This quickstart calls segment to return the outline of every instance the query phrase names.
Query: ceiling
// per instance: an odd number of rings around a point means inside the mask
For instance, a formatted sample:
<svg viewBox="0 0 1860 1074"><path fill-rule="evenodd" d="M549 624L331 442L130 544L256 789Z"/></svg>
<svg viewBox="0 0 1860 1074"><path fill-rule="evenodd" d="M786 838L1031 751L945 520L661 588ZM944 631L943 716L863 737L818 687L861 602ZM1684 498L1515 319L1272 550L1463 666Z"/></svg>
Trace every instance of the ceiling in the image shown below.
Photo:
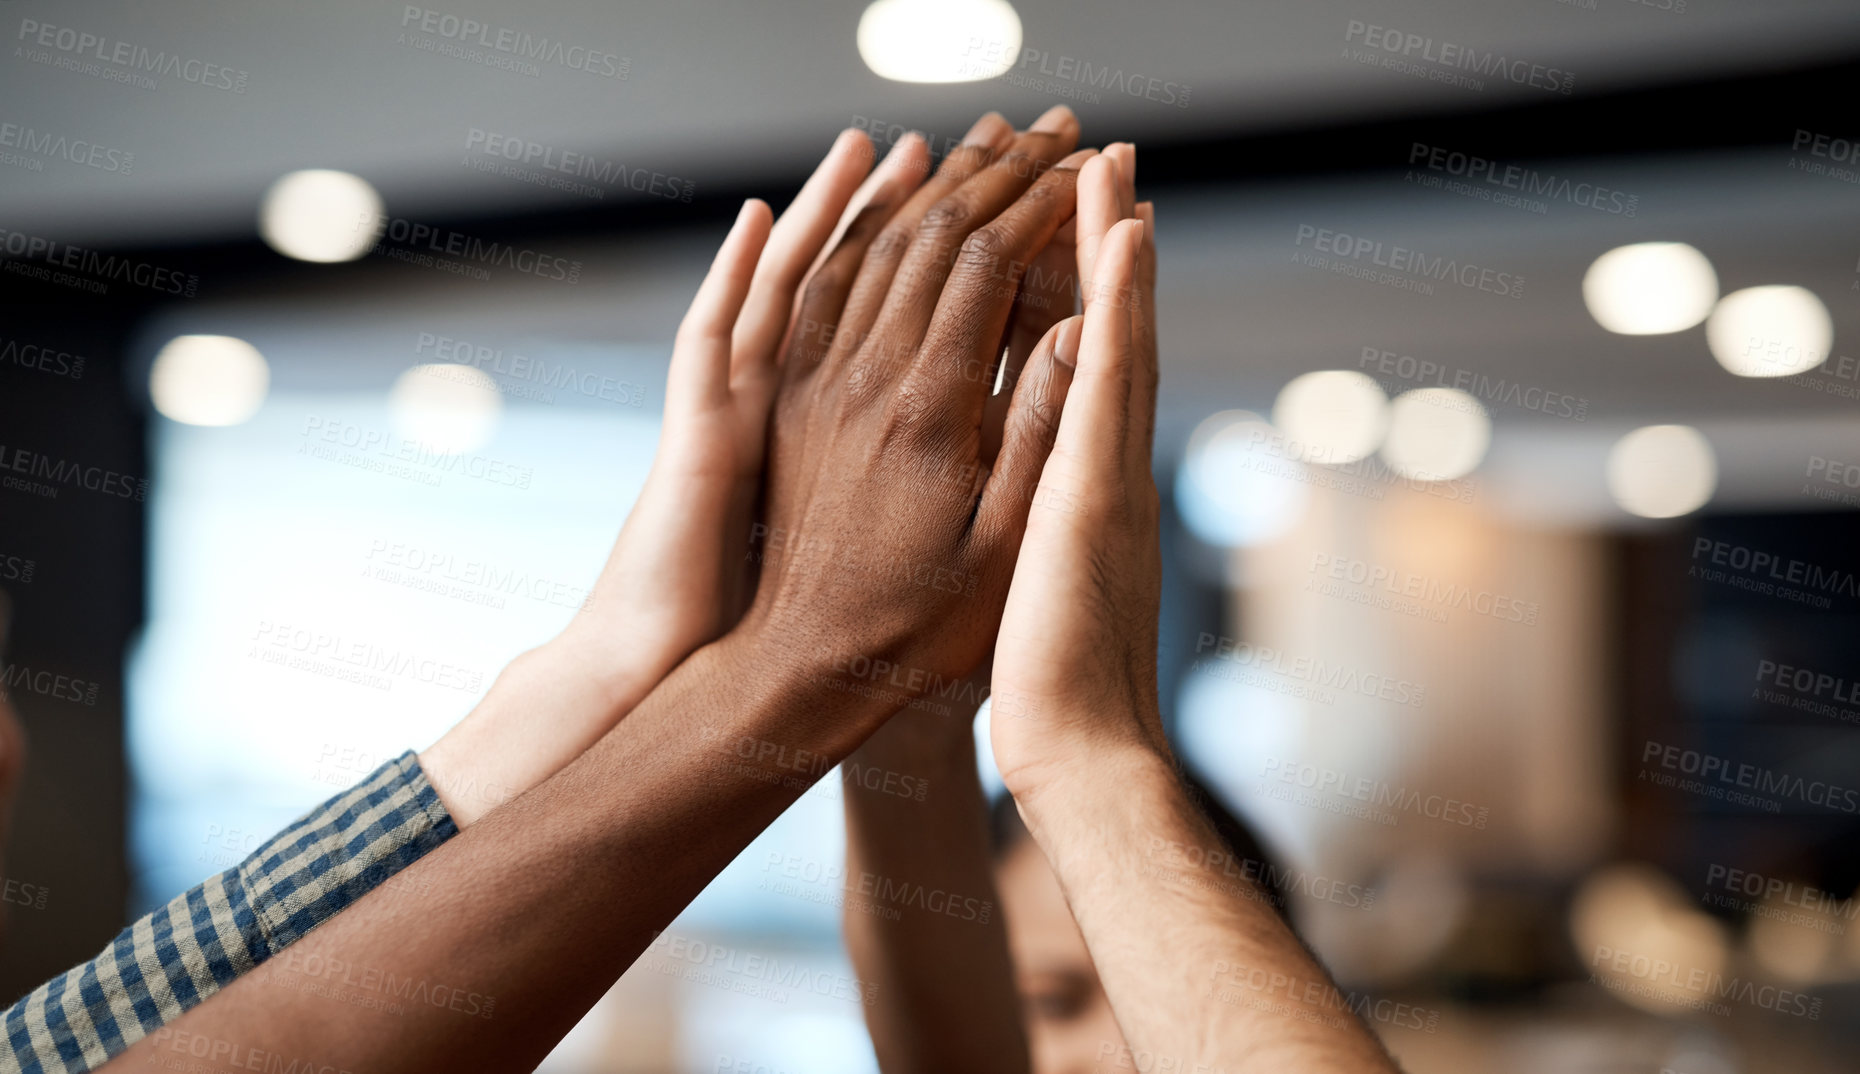
<svg viewBox="0 0 1860 1074"><path fill-rule="evenodd" d="M1399 0L1385 3L1020 0L1026 48L1038 52L1013 79L931 87L888 82L868 72L853 47L861 0L705 0L674 4L428 0L420 6L356 0L254 3L0 0L12 48L0 72L0 121L134 155L128 175L54 160L38 172L0 167L0 217L69 244L148 244L249 238L259 195L281 173L304 167L342 167L374 182L394 214L505 214L563 202L567 196L465 167L468 136L475 128L690 180L701 193L760 175L790 175L815 158L837 129L867 118L956 137L981 109L998 106L1020 122L1062 99L1082 113L1089 137L1182 141L1441 110L1489 108L1555 94L1490 78L1477 90L1365 67L1346 56L1378 26L1435 49L1481 49L1569 73L1578 96L1644 85L1808 64L1860 50L1860 7L1849 0L1671 0L1682 12L1661 9L1670 0ZM564 42L628 61L624 80L548 62L522 73L422 48L448 42L433 27L452 17L535 38ZM1091 88L1068 78L1024 84L1081 62L1189 89L1181 106L1101 92L1097 102L1070 94ZM180 57L189 67L152 77L149 89L104 77L118 68L91 57L66 70L58 30L103 41L87 51ZM233 85L239 92L188 81L188 72Z"/></svg>
<svg viewBox="0 0 1860 1074"><path fill-rule="evenodd" d="M0 120L135 153L130 175L53 161L39 171L0 166L0 225L70 243L134 247L235 245L234 267L151 326L145 352L176 331L220 331L252 339L272 358L280 386L385 385L412 360L406 328L499 344L544 338L663 347L728 218L716 206L745 189L780 199L841 127L872 119L954 138L987 106L1024 121L1062 98L1081 112L1089 141L1104 134L1177 150L1172 174L1198 182L1163 190L1159 206L1165 358L1161 449L1176 451L1199 418L1222 408L1265 410L1288 379L1315 368L1360 368L1366 347L1583 400L1582 421L1498 403L1486 473L1519 507L1567 521L1613 514L1598 478L1607 447L1627 428L1660 421L1696 424L1720 447L1722 504L1797 510L1828 506L1802 494L1804 462L1814 454L1860 462L1859 381L1809 377L1767 382L1730 376L1711 360L1700 328L1662 337L1611 336L1586 315L1579 280L1595 256L1621 243L1687 240L1711 257L1725 291L1768 282L1810 286L1833 311L1836 352L1860 353L1860 184L1804 173L1789 137L1814 111L1785 92L1764 98L1756 137L1707 150L1619 153L1640 122L1652 144L1670 122L1709 126L1740 90L1694 96L1682 88L1614 125L1615 153L1562 158L1530 139L1547 127L1526 124L1516 159L1541 172L1634 196L1633 215L1600 212L1565 197L1522 209L1425 187L1402 158L1411 127L1458 113L1488 113L1477 147L1508 128L1508 105L1562 99L1544 90L1493 83L1476 90L1364 67L1344 54L1364 37L1352 20L1569 71L1591 117L1629 92L1860 56L1860 4L1806 0L1765 5L1689 2L1683 14L1628 0L1381 4L1019 3L1029 48L1191 88L1186 108L1140 99L1085 101L1006 80L958 86L902 86L869 74L852 43L862 3L807 0L614 7L565 0L533 6L476 2L434 10L627 58L624 81L549 64L529 76L414 47L425 8L352 2L238 8L180 1L162 10L111 0L72 13L38 0L0 0L15 37L36 21L244 71L243 94L163 76L143 90L16 52L0 71ZM313 165L349 169L377 185L392 215L521 230L543 220L546 251L586 263L575 287L520 277L471 282L377 258L333 268L284 263L254 245L257 199L278 174ZM695 182L697 206L636 198L655 226L618 235L586 224L597 204L466 167L470 131L490 131ZM1326 229L1494 269L1527 281L1520 300L1465 287L1392 288L1297 264L1305 229ZM1385 128L1348 170L1329 170L1318 147L1370 122ZM1224 182L1223 168L1252 151L1280 165ZM1197 145L1228 146L1200 167Z"/></svg>

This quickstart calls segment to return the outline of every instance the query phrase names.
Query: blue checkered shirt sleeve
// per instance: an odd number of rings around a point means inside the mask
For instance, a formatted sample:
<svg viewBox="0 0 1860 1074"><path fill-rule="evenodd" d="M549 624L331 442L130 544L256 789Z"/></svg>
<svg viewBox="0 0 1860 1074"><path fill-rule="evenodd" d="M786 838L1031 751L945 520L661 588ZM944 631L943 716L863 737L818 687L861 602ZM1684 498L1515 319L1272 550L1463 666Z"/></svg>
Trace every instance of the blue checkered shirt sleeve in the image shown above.
<svg viewBox="0 0 1860 1074"><path fill-rule="evenodd" d="M411 752L406 752L282 830L239 865L209 879L124 929L98 956L38 987L7 1010L3 1025L12 1062L0 1051L0 1068L31 1074L75 1074L92 1070L277 953L451 837L458 829Z"/></svg>

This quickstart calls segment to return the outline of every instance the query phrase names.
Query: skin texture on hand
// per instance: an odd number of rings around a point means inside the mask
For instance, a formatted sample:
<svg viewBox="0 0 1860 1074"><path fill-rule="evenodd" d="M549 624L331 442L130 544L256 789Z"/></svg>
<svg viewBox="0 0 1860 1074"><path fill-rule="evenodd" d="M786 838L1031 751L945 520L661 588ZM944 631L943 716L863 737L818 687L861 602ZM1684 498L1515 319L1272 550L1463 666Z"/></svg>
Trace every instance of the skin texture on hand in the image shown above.
<svg viewBox="0 0 1860 1074"><path fill-rule="evenodd" d="M1018 270L1071 213L1076 170L1049 166L1068 150L1077 125L1063 112L1055 130L1036 129L1005 156L983 146L957 152L917 194L883 183L805 288L800 315L839 327L824 352L791 341L783 365L766 507L771 524L808 537L763 558L753 607L735 629L686 658L620 723L560 771L407 868L396 891L376 890L292 946L114 1061L117 1070L160 1057L182 1033L356 1071L530 1070L708 882L799 794L805 781L743 743L842 759L904 702L847 688L835 654L871 648L899 666L960 675L987 653L1052 426L1028 409L1049 373L1037 359L1016 388L997 465L985 473L976 463L985 388L963 374L998 355ZM387 982L416 982L426 999L389 1014L341 997L379 998ZM905 567L928 562L975 577L974 592L937 588L948 576ZM848 331L855 313L871 327Z"/></svg>
<svg viewBox="0 0 1860 1074"><path fill-rule="evenodd" d="M756 495L760 487L768 418L780 374L777 359L799 288L871 166L872 144L856 131L844 131L786 213L771 226L768 205L753 199L744 205L678 331L669 369L664 424L651 470L584 608L556 640L513 661L470 715L421 755L422 767L461 828L555 773L605 733L679 662L734 623L748 600L744 563ZM916 147L901 147L896 159L910 158Z"/></svg>
<svg viewBox="0 0 1860 1074"><path fill-rule="evenodd" d="M1134 150L1123 163L1109 151L1081 174L1079 220L1081 276L1085 279L1084 333L1095 340L1098 360L1070 369L1056 441L1042 475L996 648L991 731L997 765L1015 798L1036 793L1049 772L1109 742L1146 747L1167 757L1156 697L1157 621L1160 597L1159 499L1149 464L1157 374L1153 311L1155 248L1134 201ZM1130 716L1120 722L1097 715L1108 710Z"/></svg>
<svg viewBox="0 0 1860 1074"><path fill-rule="evenodd" d="M851 904L842 915L848 950L859 977L881 985L865 1016L884 1074L959 1070L1008 1074L1030 1070L1030 1047L997 889L987 807L974 762L971 709L927 698L895 715L844 764L850 781L869 771L906 773L929 789L922 802L848 789L844 797L847 826L847 875L961 894L990 906L987 920L902 917L896 921ZM1134 196L1134 149L1114 143L1082 171L1077 214L1032 261L1013 310L1004 388L1026 367L1049 368L1040 405L1050 414L1058 411L1078 347L1081 319L1068 316L1103 235ZM990 397L983 422L984 454L991 462L1000 442L1008 392Z"/></svg>
<svg viewBox="0 0 1860 1074"><path fill-rule="evenodd" d="M1094 253L1077 365L1020 554L996 649L991 734L999 767L1035 840L1056 873L1130 1049L1181 1070L1387 1072L1395 1066L1313 958L1248 882L1196 875L1222 845L1177 778L1158 714L1155 658L1160 570L1157 495L1150 469L1156 355L1153 333L1153 212L1112 226ZM1080 180L1080 234L1085 237L1107 178L1089 173Z"/></svg>
<svg viewBox="0 0 1860 1074"><path fill-rule="evenodd" d="M1036 361L1020 380L1005 418L1002 447L992 466L983 458L983 418L1021 270L1070 216L1080 154L1063 161L1077 136L1071 112L1057 109L998 155L989 145L963 145L901 206L872 207L848 229L846 243L860 246L863 260L837 254L821 265L803 302L802 323L829 323L807 313L810 303L842 309L826 346L794 353L784 372L770 458L768 534L756 598L742 625L765 646L793 658L858 668L876 662L892 670L898 703L966 676L989 652L1035 480L1051 442L1046 397L1053 361Z"/></svg>

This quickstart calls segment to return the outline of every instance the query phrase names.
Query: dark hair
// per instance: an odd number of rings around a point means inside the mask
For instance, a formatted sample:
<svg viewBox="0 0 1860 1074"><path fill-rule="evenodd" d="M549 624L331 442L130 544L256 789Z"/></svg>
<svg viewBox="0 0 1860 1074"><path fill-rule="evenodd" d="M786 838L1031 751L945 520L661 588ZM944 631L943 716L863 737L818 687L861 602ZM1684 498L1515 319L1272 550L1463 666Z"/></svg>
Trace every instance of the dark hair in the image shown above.
<svg viewBox="0 0 1860 1074"><path fill-rule="evenodd" d="M1286 914L1285 871L1267 853L1261 841L1246 823L1227 809L1214 792L1186 768L1178 768L1178 775L1190 799L1213 828L1234 861L1225 871L1237 884L1250 880L1283 919ZM991 830L996 860L1002 859L1023 840L1030 837L1011 794L1004 792L996 797L991 806Z"/></svg>

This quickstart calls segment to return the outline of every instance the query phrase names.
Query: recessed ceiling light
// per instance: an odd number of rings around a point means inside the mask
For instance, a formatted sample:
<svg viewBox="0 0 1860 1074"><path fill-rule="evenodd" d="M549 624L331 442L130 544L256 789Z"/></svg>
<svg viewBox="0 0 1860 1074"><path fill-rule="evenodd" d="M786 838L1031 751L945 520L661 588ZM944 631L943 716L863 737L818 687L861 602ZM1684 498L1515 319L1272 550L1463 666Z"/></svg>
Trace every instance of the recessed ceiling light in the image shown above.
<svg viewBox="0 0 1860 1074"><path fill-rule="evenodd" d="M1342 465L1367 457L1381 442L1387 419L1387 398L1378 384L1370 377L1358 371L1328 370L1303 374L1293 379L1280 392L1273 408L1272 421L1306 461Z"/></svg>
<svg viewBox="0 0 1860 1074"><path fill-rule="evenodd" d="M1683 425L1644 426L1629 433L1612 447L1606 465L1606 478L1611 495L1624 510L1645 518L1669 518L1687 514L1705 505L1715 489L1717 477L1716 457L1707 439L1696 429Z"/></svg>
<svg viewBox="0 0 1860 1074"><path fill-rule="evenodd" d="M158 352L150 371L150 394L157 411L172 421L201 426L228 426L245 422L261 407L269 391L269 367L263 356L249 341L222 335L182 335L170 341Z"/></svg>
<svg viewBox="0 0 1860 1074"><path fill-rule="evenodd" d="M1707 342L1715 359L1728 371L1745 377L1777 377L1801 373L1820 365L1826 358L1832 345L1833 327L1828 309L1814 293L1796 285L1768 285L1737 290L1719 301L1707 324Z"/></svg>
<svg viewBox="0 0 1860 1074"><path fill-rule="evenodd" d="M373 245L377 224L384 206L377 192L363 179L342 171L316 169L293 172L278 179L265 193L260 212L260 234L277 252L299 260L322 263L343 262L358 259Z"/></svg>
<svg viewBox="0 0 1860 1074"><path fill-rule="evenodd" d="M1407 478L1424 481L1453 480L1474 470L1483 459L1491 436L1490 420L1477 398L1457 389L1435 387L1413 390L1397 396L1391 405L1388 432L1380 453L1392 469Z"/></svg>
<svg viewBox="0 0 1860 1074"><path fill-rule="evenodd" d="M1621 334L1640 335L1678 332L1696 325L1709 314L1718 295L1718 281L1709 260L1696 248L1679 242L1647 242L1618 247L1598 257L1585 274L1582 286L1584 300L1593 317L1607 330Z"/></svg>
<svg viewBox="0 0 1860 1074"><path fill-rule="evenodd" d="M992 79L1010 70L1018 58L1023 35L1019 16L1008 0L875 0L862 15L857 32L857 47L871 71L890 80L918 83L948 83Z"/></svg>

